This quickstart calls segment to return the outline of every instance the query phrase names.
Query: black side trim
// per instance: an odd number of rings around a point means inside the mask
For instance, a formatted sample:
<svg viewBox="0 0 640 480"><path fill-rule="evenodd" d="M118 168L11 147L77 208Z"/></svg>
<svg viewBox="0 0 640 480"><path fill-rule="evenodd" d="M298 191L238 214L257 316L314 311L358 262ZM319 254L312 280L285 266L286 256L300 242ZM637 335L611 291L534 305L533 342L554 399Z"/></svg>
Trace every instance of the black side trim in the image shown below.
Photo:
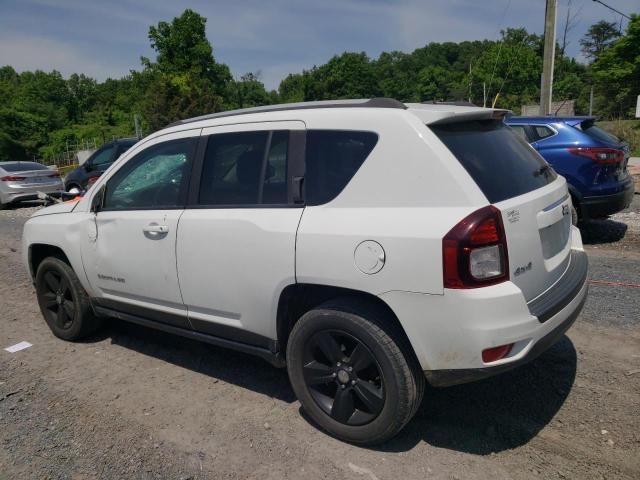
<svg viewBox="0 0 640 480"><path fill-rule="evenodd" d="M271 351L276 351L276 341L258 334L234 327L217 323L190 318L191 324L194 330L206 334L257 347L267 349Z"/></svg>
<svg viewBox="0 0 640 480"><path fill-rule="evenodd" d="M586 292L580 303L567 319L539 340L532 348L527 355L519 360L503 365L472 369L458 369L425 371L424 373L429 383L435 387L441 387L454 385L471 382L499 374L517 367L534 360L557 342L573 324L582 310L587 297Z"/></svg>
<svg viewBox="0 0 640 480"><path fill-rule="evenodd" d="M116 318L147 327L207 343L224 348L227 348L257 356L264 359L274 366L280 368L284 367L285 363L280 354L271 350L234 341L166 324L161 323L141 317L121 312L98 306L93 307L97 314L103 316Z"/></svg>
<svg viewBox="0 0 640 480"><path fill-rule="evenodd" d="M586 281L588 269L588 258L585 252L576 250L572 250L569 265L567 270L558 282L545 293L528 304L529 310L532 315L537 317L540 322L543 323L556 314L572 301L580 290Z"/></svg>
<svg viewBox="0 0 640 480"><path fill-rule="evenodd" d="M300 110L330 108L383 108L408 109L405 104L397 100L389 98L372 98L359 101L340 100L332 101L306 102L287 104L282 104L226 111L201 116L182 120L169 124L166 128L195 122L204 120L221 118L249 114L281 111Z"/></svg>
<svg viewBox="0 0 640 480"><path fill-rule="evenodd" d="M185 311L185 316L155 310L108 299L103 299L95 298L91 300L95 308L102 308L118 314L124 314L143 317L153 322L161 323L187 329L191 328Z"/></svg>

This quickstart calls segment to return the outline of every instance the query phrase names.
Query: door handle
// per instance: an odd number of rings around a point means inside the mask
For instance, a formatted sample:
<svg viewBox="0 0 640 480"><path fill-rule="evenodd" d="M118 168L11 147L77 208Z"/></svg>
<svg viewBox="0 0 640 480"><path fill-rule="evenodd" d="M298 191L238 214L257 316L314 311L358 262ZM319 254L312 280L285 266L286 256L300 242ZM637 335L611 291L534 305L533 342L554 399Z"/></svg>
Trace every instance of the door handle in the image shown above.
<svg viewBox="0 0 640 480"><path fill-rule="evenodd" d="M168 233L169 229L169 227L165 225L148 225L144 227L143 228L143 232L148 233L155 233L159 234L164 233Z"/></svg>

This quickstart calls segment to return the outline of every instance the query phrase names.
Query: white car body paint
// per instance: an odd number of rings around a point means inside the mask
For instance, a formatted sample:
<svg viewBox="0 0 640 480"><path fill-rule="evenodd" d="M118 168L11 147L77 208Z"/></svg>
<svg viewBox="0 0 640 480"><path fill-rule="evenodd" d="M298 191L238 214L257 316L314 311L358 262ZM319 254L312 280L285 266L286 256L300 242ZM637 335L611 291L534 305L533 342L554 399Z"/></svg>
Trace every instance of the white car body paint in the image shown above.
<svg viewBox="0 0 640 480"><path fill-rule="evenodd" d="M385 108L321 108L264 112L205 119L170 127L147 137L123 154L74 207L56 206L42 210L25 224L23 242L26 266L30 268L28 251L35 243L60 247L91 297L118 301L211 324L232 327L275 340L279 296L287 286L297 283L342 287L372 294L384 301L397 316L424 370L485 368L480 352L487 347L516 343L510 355L495 364L512 363L525 356L538 340L572 314L585 298L586 286L581 289L572 301L543 324L529 312L528 304L548 291L565 273L571 252L583 250L579 231L572 226L565 246L550 258L543 258L540 230L560 220L569 201L565 179L559 177L547 186L493 205L502 213L508 246L510 280L496 285L462 291L443 288L442 239L452 227L469 214L490 204L485 196L457 159L427 126L431 123L454 118L492 118L495 110L447 105L408 104L408 110ZM93 197L127 161L146 148L167 139L199 136L217 132L245 131L265 128L290 130L323 129L374 131L380 138L369 156L341 193L327 204L294 208L196 208L127 212L91 212ZM384 265L371 275L356 266L354 251L364 241L376 241L384 251ZM148 239L141 229L152 222L169 227L163 239ZM515 277L514 268L531 263L535 268Z"/></svg>

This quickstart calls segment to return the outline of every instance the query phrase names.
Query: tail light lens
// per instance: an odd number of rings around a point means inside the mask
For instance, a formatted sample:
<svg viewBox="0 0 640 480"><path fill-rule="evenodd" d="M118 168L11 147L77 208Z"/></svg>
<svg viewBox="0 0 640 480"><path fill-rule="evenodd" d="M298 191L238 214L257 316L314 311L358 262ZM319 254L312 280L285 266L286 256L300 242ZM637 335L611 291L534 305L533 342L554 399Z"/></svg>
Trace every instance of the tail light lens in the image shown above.
<svg viewBox="0 0 640 480"><path fill-rule="evenodd" d="M588 158L598 165L612 165L620 163L624 160L625 153L621 150L609 148L589 147L581 147L577 148L569 148L568 151L572 154Z"/></svg>
<svg viewBox="0 0 640 480"><path fill-rule="evenodd" d="M26 179L26 177L18 176L2 176L4 177L0 177L0 181L8 182L13 181L21 181Z"/></svg>
<svg viewBox="0 0 640 480"><path fill-rule="evenodd" d="M478 288L503 282L509 279L507 244L501 215L499 210L493 206L488 206L472 213L451 229L443 239L443 279L445 288L458 289Z"/></svg>
<svg viewBox="0 0 640 480"><path fill-rule="evenodd" d="M514 344L508 344L500 346L486 349L482 351L482 359L484 363L490 363L505 358L511 351Z"/></svg>
<svg viewBox="0 0 640 480"><path fill-rule="evenodd" d="M88 178L87 183L87 187L91 186L92 185L98 180L99 176L92 176Z"/></svg>

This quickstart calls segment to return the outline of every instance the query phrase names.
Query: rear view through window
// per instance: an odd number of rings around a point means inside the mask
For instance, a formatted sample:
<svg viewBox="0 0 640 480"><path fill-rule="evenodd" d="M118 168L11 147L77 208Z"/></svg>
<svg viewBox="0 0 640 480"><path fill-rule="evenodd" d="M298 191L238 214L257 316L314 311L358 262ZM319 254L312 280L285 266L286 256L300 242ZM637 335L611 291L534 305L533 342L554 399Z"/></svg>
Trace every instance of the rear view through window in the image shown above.
<svg viewBox="0 0 640 480"><path fill-rule="evenodd" d="M471 176L490 202L495 203L530 192L550 183L558 177L540 155L535 152L531 147L500 120L484 120L428 126L449 149Z"/></svg>

